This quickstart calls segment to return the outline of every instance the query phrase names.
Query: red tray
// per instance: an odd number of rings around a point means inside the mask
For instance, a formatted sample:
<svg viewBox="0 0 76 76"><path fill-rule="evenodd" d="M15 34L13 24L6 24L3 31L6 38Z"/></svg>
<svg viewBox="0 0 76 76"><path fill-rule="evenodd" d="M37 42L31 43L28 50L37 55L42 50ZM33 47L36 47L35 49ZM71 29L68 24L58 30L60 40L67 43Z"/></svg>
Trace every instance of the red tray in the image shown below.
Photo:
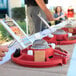
<svg viewBox="0 0 76 76"><path fill-rule="evenodd" d="M73 34L76 34L76 27L72 28L64 28L66 27L62 28L64 31L69 32ZM70 29L74 30L72 31L68 30Z"/></svg>
<svg viewBox="0 0 76 76"><path fill-rule="evenodd" d="M13 62L16 62L14 63L18 64L22 66L29 67L39 68L43 68L55 66L59 65L66 64L69 59L70 55L69 57L68 51L67 53L66 51L59 48L56 48L54 51L53 57L48 59L47 58L45 62L34 62L34 56L28 55L27 54L27 49L25 49L21 51L21 55L19 57L15 58L13 55L13 53L11 57ZM61 53L61 51L62 51L62 52ZM57 53L57 54L56 55L56 53Z"/></svg>
<svg viewBox="0 0 76 76"><path fill-rule="evenodd" d="M47 37L49 36L42 38L45 40L49 43L55 43L57 45L63 45L72 44L76 43L76 37L70 37L68 38L67 34L65 35L54 35L54 37L53 38Z"/></svg>

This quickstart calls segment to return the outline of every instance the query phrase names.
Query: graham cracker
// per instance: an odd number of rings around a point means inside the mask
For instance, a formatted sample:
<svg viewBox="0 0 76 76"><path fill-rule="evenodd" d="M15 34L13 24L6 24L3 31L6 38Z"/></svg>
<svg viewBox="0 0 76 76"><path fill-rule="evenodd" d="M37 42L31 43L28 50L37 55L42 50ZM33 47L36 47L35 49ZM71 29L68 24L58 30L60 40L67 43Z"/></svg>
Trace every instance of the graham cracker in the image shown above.
<svg viewBox="0 0 76 76"><path fill-rule="evenodd" d="M73 32L73 29L71 28L68 29L69 32Z"/></svg>
<svg viewBox="0 0 76 76"><path fill-rule="evenodd" d="M45 51L35 51L34 54L34 61L37 62L44 62L45 60Z"/></svg>

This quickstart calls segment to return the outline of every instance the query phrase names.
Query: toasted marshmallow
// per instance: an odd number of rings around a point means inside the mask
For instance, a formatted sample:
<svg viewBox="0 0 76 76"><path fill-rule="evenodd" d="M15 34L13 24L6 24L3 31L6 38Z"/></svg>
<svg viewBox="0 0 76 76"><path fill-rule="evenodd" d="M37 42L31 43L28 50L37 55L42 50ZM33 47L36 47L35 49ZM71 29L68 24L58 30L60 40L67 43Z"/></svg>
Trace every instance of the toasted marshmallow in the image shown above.
<svg viewBox="0 0 76 76"><path fill-rule="evenodd" d="M55 36L51 34L47 35L51 38L53 38Z"/></svg>

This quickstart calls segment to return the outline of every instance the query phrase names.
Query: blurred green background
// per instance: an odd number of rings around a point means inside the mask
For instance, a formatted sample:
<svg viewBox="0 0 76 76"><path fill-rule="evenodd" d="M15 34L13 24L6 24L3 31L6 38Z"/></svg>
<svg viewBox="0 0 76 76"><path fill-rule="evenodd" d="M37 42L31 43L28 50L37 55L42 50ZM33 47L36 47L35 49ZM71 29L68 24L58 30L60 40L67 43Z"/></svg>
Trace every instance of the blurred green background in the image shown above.
<svg viewBox="0 0 76 76"><path fill-rule="evenodd" d="M25 7L16 7L18 8L13 8L12 11L12 17L19 25L24 31L25 33L26 31L26 22L24 21L26 16L25 15ZM7 42L13 39L4 27L0 24L0 44Z"/></svg>
<svg viewBox="0 0 76 76"><path fill-rule="evenodd" d="M1 23L0 26L0 44L7 42L13 39L7 31L2 25ZM16 21L19 25L24 31L26 34L26 25L25 21L22 21L18 20Z"/></svg>

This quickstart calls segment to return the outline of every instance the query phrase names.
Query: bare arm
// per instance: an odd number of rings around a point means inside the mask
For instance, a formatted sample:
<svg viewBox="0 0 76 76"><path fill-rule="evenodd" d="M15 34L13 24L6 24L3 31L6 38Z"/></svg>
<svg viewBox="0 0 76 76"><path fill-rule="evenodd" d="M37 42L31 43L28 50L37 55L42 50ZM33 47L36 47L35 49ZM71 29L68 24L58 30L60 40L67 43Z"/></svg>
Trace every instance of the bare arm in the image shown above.
<svg viewBox="0 0 76 76"><path fill-rule="evenodd" d="M35 0L36 2L39 6L44 12L45 13L48 20L49 21L55 20L54 19L51 13L47 7L46 6L44 2L44 0Z"/></svg>
<svg viewBox="0 0 76 76"><path fill-rule="evenodd" d="M59 20L61 18L59 17L55 18L53 19L55 20Z"/></svg>
<svg viewBox="0 0 76 76"><path fill-rule="evenodd" d="M64 14L56 18L53 19L55 20L59 20L60 18L64 18L66 16Z"/></svg>

